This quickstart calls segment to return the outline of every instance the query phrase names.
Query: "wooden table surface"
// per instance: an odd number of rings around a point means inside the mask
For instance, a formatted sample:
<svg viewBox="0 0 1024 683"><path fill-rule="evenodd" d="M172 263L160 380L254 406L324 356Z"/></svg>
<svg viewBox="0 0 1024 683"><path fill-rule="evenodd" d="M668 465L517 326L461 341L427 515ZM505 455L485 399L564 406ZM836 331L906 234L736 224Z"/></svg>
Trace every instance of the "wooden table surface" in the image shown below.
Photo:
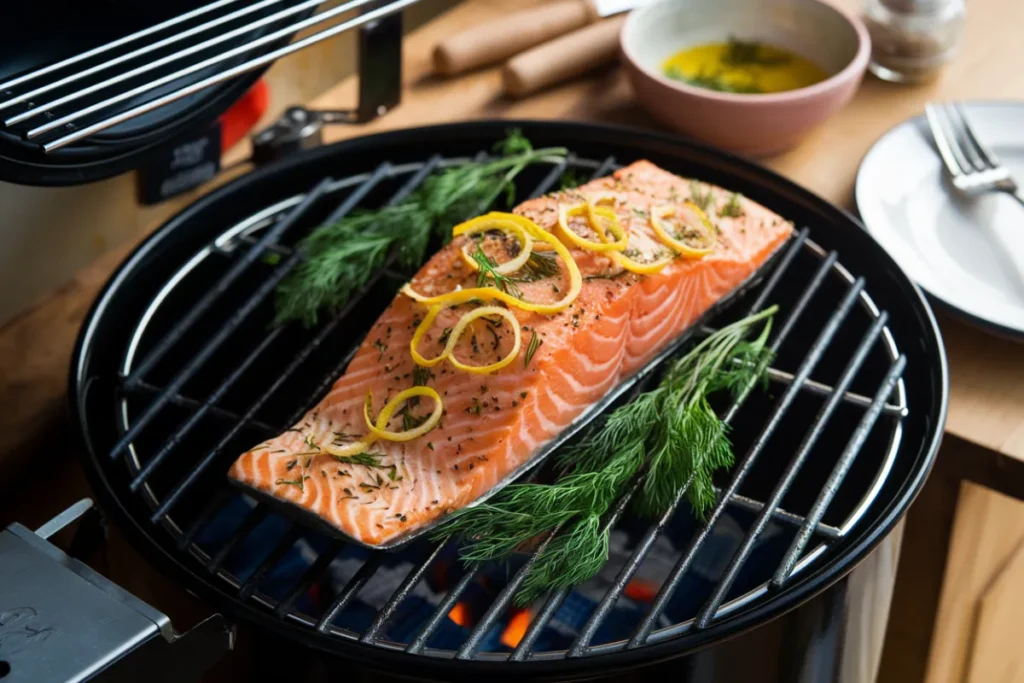
<svg viewBox="0 0 1024 683"><path fill-rule="evenodd" d="M1024 98L1024 72L1012 58L1024 20L1024 3L995 0L971 0L963 49L938 82L920 87L894 86L868 77L852 103L793 150L762 162L841 206L852 208L854 176L862 156L887 129L922 111L926 100L940 98ZM502 117L578 119L657 127L632 99L629 86L620 70L610 69L517 102L500 96L497 70L485 70L447 81L430 75L429 54L438 37L509 10L505 0L469 0L408 36L405 42L405 89L401 106L374 122L363 126L331 126L324 133L329 142L391 128L466 119ZM40 449L50 448L62 422L68 361L80 322L102 283L125 253L126 246L102 258L63 287L0 330L0 464L38 457ZM948 425L958 470L982 483L1024 498L1024 346L993 337L940 314L950 364L951 396ZM351 78L310 103L313 107L334 108L353 105L357 83ZM244 144L228 153L226 163L246 158L248 151ZM835 0L856 11L860 0ZM523 0L519 5L535 4L535 0Z"/></svg>

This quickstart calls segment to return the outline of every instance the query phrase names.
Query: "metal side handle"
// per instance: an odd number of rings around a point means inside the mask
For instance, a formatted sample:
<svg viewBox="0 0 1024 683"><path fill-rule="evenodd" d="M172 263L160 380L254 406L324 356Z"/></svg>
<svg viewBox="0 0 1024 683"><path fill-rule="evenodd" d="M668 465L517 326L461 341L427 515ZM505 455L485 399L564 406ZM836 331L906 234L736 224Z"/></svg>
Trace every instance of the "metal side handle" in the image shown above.
<svg viewBox="0 0 1024 683"><path fill-rule="evenodd" d="M78 502L34 532L15 522L0 533L0 671L5 672L2 683L67 683L92 680L107 683L193 681L234 646L234 632L221 615L214 615L182 635L175 632L168 617L45 540L93 509L90 499Z"/></svg>

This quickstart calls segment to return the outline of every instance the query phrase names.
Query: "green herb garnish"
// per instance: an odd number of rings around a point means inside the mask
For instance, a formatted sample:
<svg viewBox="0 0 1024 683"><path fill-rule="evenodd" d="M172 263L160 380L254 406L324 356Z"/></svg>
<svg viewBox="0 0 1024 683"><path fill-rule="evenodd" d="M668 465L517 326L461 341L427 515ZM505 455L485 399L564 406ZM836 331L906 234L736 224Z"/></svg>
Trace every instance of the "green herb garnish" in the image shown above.
<svg viewBox="0 0 1024 683"><path fill-rule="evenodd" d="M560 190L564 191L574 189L587 182L587 177L578 170L573 168L568 168L562 175L560 179Z"/></svg>
<svg viewBox="0 0 1024 683"><path fill-rule="evenodd" d="M491 161L469 162L442 170L428 177L420 188L395 205L354 213L335 223L319 227L297 245L305 259L281 282L276 291L276 325L297 320L307 326L315 325L321 312L338 310L347 303L353 293L365 286L383 264L392 248L397 250L399 266L409 269L421 265L432 234L446 242L451 238L451 227L471 216L476 215L503 194L508 203L514 201L514 179L528 166L537 162L563 160L568 150L560 147L535 149L519 131L513 130L495 149L502 157Z"/></svg>
<svg viewBox="0 0 1024 683"><path fill-rule="evenodd" d="M413 380L414 386L425 386L433 376L432 371L428 368L417 365L413 371Z"/></svg>
<svg viewBox="0 0 1024 683"><path fill-rule="evenodd" d="M693 86L715 91L742 94L761 94L765 92L755 83L736 83L728 81L724 78L724 73L720 71L710 73L703 71L692 76L688 76L675 67L670 67L665 70L665 75L670 78L681 81Z"/></svg>
<svg viewBox="0 0 1024 683"><path fill-rule="evenodd" d="M299 477L298 479L292 480L278 479L275 481L275 485L289 485L297 487L299 490L304 492L304 477Z"/></svg>
<svg viewBox="0 0 1024 683"><path fill-rule="evenodd" d="M409 405L407 404L401 412L402 415L403 431L408 431L420 426L425 423L429 416L415 416L409 413Z"/></svg>
<svg viewBox="0 0 1024 683"><path fill-rule="evenodd" d="M744 213L740 201L743 196L738 193L733 193L726 204L718 212L720 217L741 217Z"/></svg>
<svg viewBox="0 0 1024 683"><path fill-rule="evenodd" d="M532 330L532 336L525 353L524 360L524 368L529 365L533 357L543 342L535 330Z"/></svg>
<svg viewBox="0 0 1024 683"><path fill-rule="evenodd" d="M520 275L516 280L519 282L530 282L558 275L560 271L556 255L544 252L532 251L524 266L520 270Z"/></svg>
<svg viewBox="0 0 1024 683"><path fill-rule="evenodd" d="M693 180L690 183L690 200L702 210L706 212L714 199L712 190L709 186L702 191L700 182Z"/></svg>
<svg viewBox="0 0 1024 683"><path fill-rule="evenodd" d="M753 41L744 41L730 37L721 59L722 63L737 67L755 66L777 66L790 62L790 57L778 50L766 50L760 43Z"/></svg>
<svg viewBox="0 0 1024 683"><path fill-rule="evenodd" d="M351 456L339 456L331 455L334 459L341 463L347 464L360 465L370 467L382 467L378 456L366 452L362 452Z"/></svg>
<svg viewBox="0 0 1024 683"><path fill-rule="evenodd" d="M714 333L669 366L657 388L640 395L636 400L612 412L600 428L558 458L565 474L553 484L515 484L507 487L486 503L454 512L434 536L442 538L460 537L471 541L461 550L462 559L472 563L504 558L539 535L559 530L559 534L541 551L515 600L524 605L551 589L576 585L596 575L607 559L610 528L602 521L636 475L644 470L644 479L634 501L641 514L658 515L672 505L683 487L696 516L703 517L716 500L712 478L715 471L732 465L733 457L726 426L710 406L708 396L725 389L738 399L746 395L763 376L772 355L766 344L775 307L734 323ZM761 334L749 342L748 336L761 323Z"/></svg>
<svg viewBox="0 0 1024 683"><path fill-rule="evenodd" d="M486 287L492 285L501 291L505 292L518 299L522 299L523 295L515 281L503 274L497 272L498 265L496 261L487 256L478 246L471 254L471 258L478 264L479 270L477 287Z"/></svg>

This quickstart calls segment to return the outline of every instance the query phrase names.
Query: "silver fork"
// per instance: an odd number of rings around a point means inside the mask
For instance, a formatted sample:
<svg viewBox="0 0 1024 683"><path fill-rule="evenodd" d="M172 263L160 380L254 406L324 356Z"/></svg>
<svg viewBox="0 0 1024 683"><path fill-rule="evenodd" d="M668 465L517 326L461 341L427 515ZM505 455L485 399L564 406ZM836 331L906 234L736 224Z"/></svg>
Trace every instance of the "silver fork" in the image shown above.
<svg viewBox="0 0 1024 683"><path fill-rule="evenodd" d="M1000 161L997 156L980 141L971 128L960 103L955 102L950 104L936 103L926 103L925 114L934 140L954 187L964 195L973 196L993 192L1001 192L1011 195L1024 205L1024 195L1009 171Z"/></svg>
<svg viewBox="0 0 1024 683"><path fill-rule="evenodd" d="M961 105L955 102L950 104L927 103L925 112L933 138L952 182L957 191L966 196L974 196L995 192L1009 194L1024 206L1024 194L1007 168L999 161L998 157L981 142L970 127ZM996 221L988 226L994 239L1001 245L1002 258L1015 272L1019 292L1024 295L1024 232L1019 224L1007 225L1005 221Z"/></svg>

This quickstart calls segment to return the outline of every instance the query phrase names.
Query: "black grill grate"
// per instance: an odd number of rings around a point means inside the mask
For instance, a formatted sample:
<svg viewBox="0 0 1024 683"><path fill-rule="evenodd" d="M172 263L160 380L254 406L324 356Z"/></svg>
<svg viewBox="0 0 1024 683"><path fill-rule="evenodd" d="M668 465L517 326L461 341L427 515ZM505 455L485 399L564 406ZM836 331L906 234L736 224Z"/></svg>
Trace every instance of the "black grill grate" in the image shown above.
<svg viewBox="0 0 1024 683"><path fill-rule="evenodd" d="M690 512L675 505L652 523L637 527L626 506L636 486L625 494L606 524L615 529L628 522L636 532L622 563L566 646L541 647L545 634L575 589L558 590L535 606L519 643L495 645L494 632L506 622L513 597L533 561L528 557L482 596L473 588L496 581L489 566L464 570L448 564L448 579L407 639L392 638L392 627L411 597L451 551L421 540L395 553L368 552L288 521L266 504L245 499L248 510L210 545L201 541L243 497L228 486L222 472L246 444L274 435L295 421L341 374L369 322L407 276L392 270L392 261L343 310L311 331L268 327L273 287L302 259L293 242L325 219L336 219L361 206L400 201L433 171L466 160L436 156L422 163L382 164L374 171L339 180L325 179L309 192L275 203L224 231L165 283L142 315L124 357L118 411L121 433L108 454L128 464L130 490L147 500L152 517L221 589L238 600L315 634L430 657L517 661L563 659L639 648L692 632L709 632L735 612L772 601L848 536L880 493L898 449L907 400L901 376L906 362L864 283L842 267L837 254L819 247L803 229L774 261L761 285L723 310L709 325L780 303L782 309L771 342L779 364L769 372L773 396L752 393L720 408L725 422L732 424L738 464L718 482L719 501L706 520L674 539L677 559L637 618L630 636L595 641L603 626L629 598L626 589L657 546ZM736 512L750 520L716 576L688 611L673 605L684 582L706 550L717 525ZM553 189L568 169L599 177L619 167L614 159L570 158L535 170L527 195L536 196ZM360 596L399 560L409 566L384 602L354 621L344 616L367 603ZM434 645L454 608L465 602L478 610L459 645ZM768 528L791 537L786 551L753 563ZM282 580L283 565L301 547L302 565ZM654 376L650 372L631 393L642 391ZM858 485L843 487L854 469ZM829 508L838 496L844 499L839 511ZM335 573L342 563L355 571Z"/></svg>

